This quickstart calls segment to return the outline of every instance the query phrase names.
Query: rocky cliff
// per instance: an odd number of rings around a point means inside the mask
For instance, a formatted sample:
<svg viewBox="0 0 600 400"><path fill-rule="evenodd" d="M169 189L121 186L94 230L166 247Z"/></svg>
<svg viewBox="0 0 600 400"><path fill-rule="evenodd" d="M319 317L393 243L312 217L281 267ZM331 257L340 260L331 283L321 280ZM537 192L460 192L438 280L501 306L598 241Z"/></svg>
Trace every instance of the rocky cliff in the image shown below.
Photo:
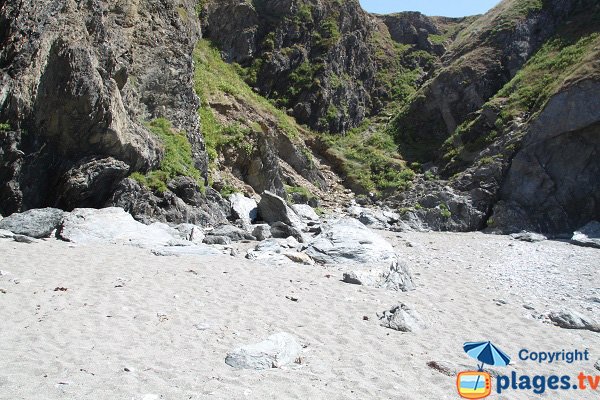
<svg viewBox="0 0 600 400"><path fill-rule="evenodd" d="M207 170L206 154L195 109L199 103L193 89L192 51L200 35L200 26L195 14L194 1L162 2L149 0L129 1L98 1L80 2L65 0L23 2L1 1L0 104L0 120L4 122L0 139L2 150L0 212L5 214L22 209L46 206L69 208L76 206L102 206L117 184L133 171L145 171L159 167L165 155L165 147L147 124L158 118L168 119L189 140L193 166L205 175Z"/></svg>
<svg viewBox="0 0 600 400"><path fill-rule="evenodd" d="M505 0L485 15L456 19L409 13L374 16L363 11L356 0L316 0L92 1L46 0L33 3L0 1L0 215L47 205L61 208L122 206L140 220L216 224L228 219L231 207L222 197L239 190L253 196L266 190L305 202L327 197L335 205L336 180L327 163L365 203L382 200L400 211L407 226L447 230L487 230L505 232L527 229L551 233L568 232L599 216L599 103L600 7L595 0Z"/></svg>

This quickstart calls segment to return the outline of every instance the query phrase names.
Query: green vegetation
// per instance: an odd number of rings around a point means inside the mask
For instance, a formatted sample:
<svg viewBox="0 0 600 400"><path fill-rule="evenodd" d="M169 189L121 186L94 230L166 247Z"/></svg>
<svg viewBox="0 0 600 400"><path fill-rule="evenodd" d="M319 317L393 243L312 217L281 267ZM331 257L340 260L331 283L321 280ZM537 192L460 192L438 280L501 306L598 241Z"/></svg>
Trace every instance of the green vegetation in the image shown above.
<svg viewBox="0 0 600 400"><path fill-rule="evenodd" d="M361 126L352 130L345 135L330 135L324 134L322 138L329 148L328 153L337 160L342 170L341 172L346 175L348 180L358 185L368 192L377 192L381 194L388 194L396 190L402 190L408 188L415 175L414 171L406 167L405 163L398 155L395 143L392 137L384 131L369 132L371 121L366 120Z"/></svg>
<svg viewBox="0 0 600 400"><path fill-rule="evenodd" d="M517 21L525 18L530 14L541 10L543 6L543 0L517 0L519 1L514 1L505 9L501 12L494 22L492 33L513 30Z"/></svg>
<svg viewBox="0 0 600 400"><path fill-rule="evenodd" d="M174 129L169 121L163 118L159 118L146 124L149 129L162 143L164 147L164 156L158 169L150 171L146 175L136 172L130 176L143 185L159 192L163 192L167 190L167 185L168 181L178 176L185 176L190 177L196 180L200 187L204 187L200 171L194 167L191 146L184 132L180 132Z"/></svg>
<svg viewBox="0 0 600 400"><path fill-rule="evenodd" d="M451 216L452 215L448 207L445 203L439 204L440 214L443 218L449 219Z"/></svg>
<svg viewBox="0 0 600 400"><path fill-rule="evenodd" d="M297 137L299 133L298 127L293 119L280 110L274 107L270 102L254 92L242 78L239 73L243 70L237 65L230 65L223 61L218 50L212 47L208 41L202 39L198 44L194 53L194 57L196 65L195 78L195 89L201 100L199 114L211 166L214 167L220 151L226 147L235 147L249 155L253 152L252 135L262 129L256 124L246 126L240 123L226 125L217 120L210 106L209 101L221 100L226 101L226 96L231 96L275 117L279 128L291 137Z"/></svg>
<svg viewBox="0 0 600 400"><path fill-rule="evenodd" d="M507 105L501 113L501 117L504 123L518 115L529 114L541 109L547 101L576 69L583 60L600 42L600 33L593 33L575 40L564 37L557 37L547 42L526 64L517 74L496 96L508 98Z"/></svg>
<svg viewBox="0 0 600 400"><path fill-rule="evenodd" d="M557 36L546 42L516 75L513 79L502 88L484 107L493 110L498 113L499 117L492 129L484 125L484 117L480 114L460 125L449 139L443 144L444 161L449 162L465 152L478 152L504 135L510 128L515 120L520 118L523 122L535 118L544 107L549 99L570 79L585 70L585 64L595 58L600 41L600 34L596 32L589 33L580 31L574 30L560 32ZM492 162L492 159L486 158L478 161L483 164ZM515 144L511 144L506 151L516 148Z"/></svg>
<svg viewBox="0 0 600 400"><path fill-rule="evenodd" d="M288 195L298 194L304 201L308 201L315 198L316 196L308 189L304 187L298 186L291 186L285 185L285 190ZM290 199L293 200L292 196Z"/></svg>
<svg viewBox="0 0 600 400"><path fill-rule="evenodd" d="M4 132L12 130L12 129L11 125L7 122L3 123L0 123L0 132Z"/></svg>

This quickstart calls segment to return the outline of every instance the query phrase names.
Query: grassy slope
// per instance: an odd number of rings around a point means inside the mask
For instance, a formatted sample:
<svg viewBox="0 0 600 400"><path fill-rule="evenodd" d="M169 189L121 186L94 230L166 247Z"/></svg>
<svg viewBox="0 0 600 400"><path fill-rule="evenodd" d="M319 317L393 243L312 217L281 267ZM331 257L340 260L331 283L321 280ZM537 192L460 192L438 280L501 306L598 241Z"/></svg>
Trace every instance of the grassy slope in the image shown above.
<svg viewBox="0 0 600 400"><path fill-rule="evenodd" d="M597 31L597 26L600 26L600 12L582 14L563 28L540 48L510 82L505 85L484 107L497 111L499 116L494 128L487 131L483 136L479 135L474 141L468 142L462 139L477 125L480 115L465 121L444 144L445 162L453 162L465 152L479 151L499 138L513 127L514 121L526 122L535 118L550 98L565 86L584 79L599 79L598 64L600 52L600 35Z"/></svg>

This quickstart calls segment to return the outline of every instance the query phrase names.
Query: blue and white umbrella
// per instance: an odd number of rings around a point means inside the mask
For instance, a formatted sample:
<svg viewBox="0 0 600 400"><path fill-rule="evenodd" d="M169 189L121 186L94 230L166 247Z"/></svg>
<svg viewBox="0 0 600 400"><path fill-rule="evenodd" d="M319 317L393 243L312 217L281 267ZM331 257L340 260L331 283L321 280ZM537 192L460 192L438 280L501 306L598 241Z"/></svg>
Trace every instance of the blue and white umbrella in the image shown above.
<svg viewBox="0 0 600 400"><path fill-rule="evenodd" d="M482 365L478 368L482 371L484 363L492 366L507 366L510 362L510 357L489 341L485 342L468 342L463 345L464 351L471 357L482 363Z"/></svg>

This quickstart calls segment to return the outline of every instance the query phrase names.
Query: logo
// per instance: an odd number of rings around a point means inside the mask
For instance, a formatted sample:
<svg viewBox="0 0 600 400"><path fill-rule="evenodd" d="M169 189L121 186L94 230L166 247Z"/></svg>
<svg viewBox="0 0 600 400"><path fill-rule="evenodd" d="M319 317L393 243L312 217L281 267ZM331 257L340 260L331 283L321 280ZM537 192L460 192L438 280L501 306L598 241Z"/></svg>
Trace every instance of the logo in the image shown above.
<svg viewBox="0 0 600 400"><path fill-rule="evenodd" d="M491 376L485 372L468 371L459 373L457 380L457 388L460 396L467 399L482 399L489 396L491 393Z"/></svg>
<svg viewBox="0 0 600 400"><path fill-rule="evenodd" d="M508 366L511 358L491 342L468 342L463 345L464 351L472 358L476 359L480 365L478 365L478 371L470 371L462 372L458 374L456 383L458 392L461 397L468 399L482 399L490 396L492 389L492 380L490 374L483 370L484 365L501 366Z"/></svg>
<svg viewBox="0 0 600 400"><path fill-rule="evenodd" d="M543 375L517 374L516 370L504 375L499 375L493 379L484 369L485 365L500 367L508 366L511 360L509 356L492 343L488 342L468 342L463 345L464 351L472 358L478 361L478 371L465 371L458 374L456 384L458 394L464 399L482 399L492 395L493 390L499 395L508 390L529 392L536 396L552 391L600 391L600 376L588 375L581 371L576 375ZM589 349L568 351L564 350L558 351L532 351L528 349L522 349L518 354L519 360L540 363L564 363L569 365L578 362L590 361L590 354Z"/></svg>

